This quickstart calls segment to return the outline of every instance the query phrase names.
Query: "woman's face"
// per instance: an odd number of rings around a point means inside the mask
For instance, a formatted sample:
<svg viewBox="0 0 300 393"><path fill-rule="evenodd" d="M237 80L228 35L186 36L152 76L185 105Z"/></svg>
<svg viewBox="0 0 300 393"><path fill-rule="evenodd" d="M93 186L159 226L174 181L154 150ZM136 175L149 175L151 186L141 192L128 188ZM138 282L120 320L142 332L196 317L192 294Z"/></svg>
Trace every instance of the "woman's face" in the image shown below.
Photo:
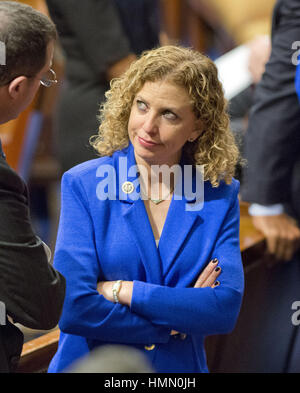
<svg viewBox="0 0 300 393"><path fill-rule="evenodd" d="M130 140L133 145L135 153L135 157L138 164L159 165L166 164L171 166L178 163L180 159L182 148L189 138L197 139L201 131L200 121L196 119L193 109L191 101L185 89L172 83L164 81L157 82L146 82L142 88L135 96L131 110L128 126L128 132Z"/></svg>

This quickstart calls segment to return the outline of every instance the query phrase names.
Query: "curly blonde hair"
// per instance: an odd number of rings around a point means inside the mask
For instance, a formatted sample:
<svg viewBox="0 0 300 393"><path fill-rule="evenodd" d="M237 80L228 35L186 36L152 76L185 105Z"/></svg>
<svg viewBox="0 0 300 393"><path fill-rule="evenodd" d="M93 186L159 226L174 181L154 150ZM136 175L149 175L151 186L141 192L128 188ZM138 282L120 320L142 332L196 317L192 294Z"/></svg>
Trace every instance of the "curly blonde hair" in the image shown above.
<svg viewBox="0 0 300 393"><path fill-rule="evenodd" d="M227 112L227 103L224 97L222 86L218 79L216 66L208 57L192 49L169 45L144 52L138 60L131 64L128 70L119 78L112 80L110 89L106 94L106 102L101 106L99 118L100 122L99 133L91 138L90 143L101 156L110 156L116 151L127 147L129 143L128 128L128 122L134 98L146 82L154 82L164 80L185 88L191 98L194 112L197 118L201 119L204 129L201 135L193 142L187 142L183 147L183 155L192 165L204 165L204 180L209 180L214 187L218 186L220 181L224 180L227 184L231 183L239 156L239 151L229 125L229 118Z"/></svg>

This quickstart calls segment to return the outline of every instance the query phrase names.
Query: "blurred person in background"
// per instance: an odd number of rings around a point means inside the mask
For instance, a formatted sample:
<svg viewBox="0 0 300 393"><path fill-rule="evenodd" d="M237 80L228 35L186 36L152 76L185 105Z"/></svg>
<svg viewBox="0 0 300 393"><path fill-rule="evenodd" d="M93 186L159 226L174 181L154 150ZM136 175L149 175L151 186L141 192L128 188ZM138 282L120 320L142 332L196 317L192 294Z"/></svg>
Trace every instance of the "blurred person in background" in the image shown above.
<svg viewBox="0 0 300 393"><path fill-rule="evenodd" d="M153 373L154 371L149 361L140 350L124 345L106 345L95 349L82 358L74 362L66 372L73 373Z"/></svg>
<svg viewBox="0 0 300 393"><path fill-rule="evenodd" d="M300 2L296 0L278 0L274 9L272 32L272 46L270 58L266 65L264 73L256 88L245 141L245 156L247 163L243 175L241 198L250 203L249 211L254 225L266 237L267 254L264 259L269 267L268 295L273 294L264 321L263 339L257 351L261 364L265 363L266 367L273 372L299 372L300 339L298 327L293 325L291 318L291 305L299 299L300 255L299 257L300 240L300 105L297 95L297 79L296 66L299 61L297 58L300 33ZM278 360L278 350L280 342L286 342L289 349L282 369Z"/></svg>
<svg viewBox="0 0 300 393"><path fill-rule="evenodd" d="M261 81L257 86L251 111L246 136L245 157L248 162L244 174L245 178L242 190L243 199L254 204L250 208L250 212L253 216L253 224L266 235L269 252L278 259L289 261L300 247L300 232L299 227L300 211L300 195L299 191L300 175L297 169L299 164L300 140L299 136L300 124L300 107L295 87L296 65L293 61L295 54L293 43L300 39L300 3L296 0L279 0L274 10L272 37L272 52Z"/></svg>
<svg viewBox="0 0 300 393"><path fill-rule="evenodd" d="M110 80L121 75L143 50L150 49L159 45L159 20L157 0L87 0L83 1L73 0L47 0L47 5L51 16L57 27L61 45L66 59L65 74L66 78L59 99L56 130L58 155L61 166L63 172L77 164L96 157L95 153L89 144L89 138L97 132L99 106L105 99L104 94L109 88Z"/></svg>

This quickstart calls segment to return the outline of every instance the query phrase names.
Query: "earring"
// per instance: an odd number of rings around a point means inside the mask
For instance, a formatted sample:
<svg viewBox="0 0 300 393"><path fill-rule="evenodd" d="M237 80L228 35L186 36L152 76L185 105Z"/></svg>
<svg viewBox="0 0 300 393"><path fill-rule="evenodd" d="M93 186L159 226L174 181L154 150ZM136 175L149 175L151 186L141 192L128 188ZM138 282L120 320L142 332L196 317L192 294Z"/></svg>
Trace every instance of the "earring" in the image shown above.
<svg viewBox="0 0 300 393"><path fill-rule="evenodd" d="M192 137L188 138L189 143L190 142L193 142L195 140L193 139L195 138Z"/></svg>

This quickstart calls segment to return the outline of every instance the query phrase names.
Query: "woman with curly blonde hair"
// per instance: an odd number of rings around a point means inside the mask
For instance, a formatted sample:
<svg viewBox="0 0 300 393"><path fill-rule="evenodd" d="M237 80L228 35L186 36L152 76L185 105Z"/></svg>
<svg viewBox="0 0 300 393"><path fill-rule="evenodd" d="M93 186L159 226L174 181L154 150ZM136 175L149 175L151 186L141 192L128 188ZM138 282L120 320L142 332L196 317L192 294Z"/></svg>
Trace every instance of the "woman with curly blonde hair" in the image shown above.
<svg viewBox="0 0 300 393"><path fill-rule="evenodd" d="M61 336L58 350L49 368L50 373L61 371L95 347L110 343L130 345L142 351L156 372L208 372L204 347L205 335L225 333L233 329L239 312L243 291L243 274L239 244L239 184L233 177L238 151L230 131L224 96L214 63L203 55L190 49L174 46L166 46L146 52L134 63L122 77L113 81L106 95L107 99L100 111L101 127L91 142L102 158L83 163L66 172L62 181L62 208L54 264L67 279L66 298L60 324Z"/></svg>
<svg viewBox="0 0 300 393"><path fill-rule="evenodd" d="M99 128L99 135L91 139L91 144L101 156L109 155L128 146L129 140L127 127L133 100L136 94L146 82L152 82L165 80L185 88L189 94L195 115L203 123L203 133L194 142L185 144L183 149L193 164L204 165L205 173L205 180L209 180L216 187L222 178L229 184L234 173L239 154L234 138L229 128L229 119L226 110L226 101L223 94L222 86L218 79L216 66L209 58L198 52L185 48L173 46L166 46L155 50L145 52L138 61L134 62L126 73L120 78L112 81L111 88L106 94L107 100L101 108L99 117L101 124Z"/></svg>

